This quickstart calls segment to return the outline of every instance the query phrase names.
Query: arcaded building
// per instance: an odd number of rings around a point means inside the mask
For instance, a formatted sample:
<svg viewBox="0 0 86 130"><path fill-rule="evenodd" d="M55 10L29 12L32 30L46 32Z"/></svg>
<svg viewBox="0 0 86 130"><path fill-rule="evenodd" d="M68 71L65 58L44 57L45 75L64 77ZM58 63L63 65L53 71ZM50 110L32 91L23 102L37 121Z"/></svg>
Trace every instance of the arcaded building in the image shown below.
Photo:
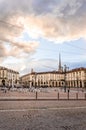
<svg viewBox="0 0 86 130"><path fill-rule="evenodd" d="M82 68L76 68L71 70L66 73L66 82L67 86L72 87L82 87L80 88L85 87L86 89L86 68L80 67Z"/></svg>
<svg viewBox="0 0 86 130"><path fill-rule="evenodd" d="M19 72L9 69L5 67L0 67L0 86L5 86L10 87L8 86L13 87L20 85L19 84Z"/></svg>
<svg viewBox="0 0 86 130"><path fill-rule="evenodd" d="M80 67L82 68L77 68L70 70L69 71L68 66L67 68L65 64L64 69L63 68L61 65L61 59L59 54L59 62L58 69L57 71L43 72L36 72L32 70L31 69L31 73L29 73L21 77L21 82L24 87L34 87L32 86L37 87L66 87L64 86L69 87L78 87L76 88L80 87L78 88L82 87L80 88L86 88L86 68Z"/></svg>
<svg viewBox="0 0 86 130"><path fill-rule="evenodd" d="M32 87L32 86L35 87L53 87L51 86L56 87L63 86L64 75L62 73L55 71L52 71L48 72L32 72L28 74L21 77L21 79L23 86Z"/></svg>
<svg viewBox="0 0 86 130"><path fill-rule="evenodd" d="M26 86L29 87L33 87L31 86L38 87L64 87L65 84L67 88L68 87L80 87L78 88L82 87L81 88L85 87L86 89L86 68L81 68L83 67L79 68L78 68L66 71L67 72L62 71L64 72L55 71L45 72L32 72L28 74L21 77L22 85L26 87Z"/></svg>

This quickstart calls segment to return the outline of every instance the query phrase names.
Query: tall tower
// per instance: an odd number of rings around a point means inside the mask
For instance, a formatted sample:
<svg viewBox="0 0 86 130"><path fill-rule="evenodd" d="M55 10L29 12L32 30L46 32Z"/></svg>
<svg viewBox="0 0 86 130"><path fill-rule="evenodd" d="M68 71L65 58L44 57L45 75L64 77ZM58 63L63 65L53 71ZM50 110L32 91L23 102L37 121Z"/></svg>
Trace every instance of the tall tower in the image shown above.
<svg viewBox="0 0 86 130"><path fill-rule="evenodd" d="M59 60L58 71L61 72L62 72L61 60L61 56L59 52Z"/></svg>

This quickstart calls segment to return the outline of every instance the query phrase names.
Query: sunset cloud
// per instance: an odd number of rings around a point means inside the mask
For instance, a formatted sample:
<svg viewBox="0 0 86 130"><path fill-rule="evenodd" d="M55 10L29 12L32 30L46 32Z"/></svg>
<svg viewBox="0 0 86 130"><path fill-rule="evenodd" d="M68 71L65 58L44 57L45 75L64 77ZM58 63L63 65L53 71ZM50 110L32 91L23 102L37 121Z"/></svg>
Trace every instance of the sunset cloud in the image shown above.
<svg viewBox="0 0 86 130"><path fill-rule="evenodd" d="M8 0L9 1L2 0L0 4L0 8L2 12L2 13L0 17L1 20L0 25L1 31L0 32L4 33L5 37L16 37L20 35L25 30L26 30L30 37L36 39L40 37L45 38L49 40L51 40L55 42L61 42L73 40L78 39L82 37L85 38L86 32L86 13L85 15L86 10L85 6L86 2L85 0L71 0L73 1L64 0L64 2L61 0L58 1L54 0L36 0L38 1L31 0L29 1L27 0L20 2L20 0L14 0L16 1ZM4 22L10 23L9 25ZM5 10L4 8L5 5ZM3 6L3 11L2 9Z"/></svg>
<svg viewBox="0 0 86 130"><path fill-rule="evenodd" d="M37 48L39 44L38 43L33 41L25 42L14 42L12 41L11 43L11 40L9 46L5 46L5 44L1 44L0 47L0 57L4 57L11 56L16 57L23 56L27 54L30 55L30 53L34 53L36 48Z"/></svg>

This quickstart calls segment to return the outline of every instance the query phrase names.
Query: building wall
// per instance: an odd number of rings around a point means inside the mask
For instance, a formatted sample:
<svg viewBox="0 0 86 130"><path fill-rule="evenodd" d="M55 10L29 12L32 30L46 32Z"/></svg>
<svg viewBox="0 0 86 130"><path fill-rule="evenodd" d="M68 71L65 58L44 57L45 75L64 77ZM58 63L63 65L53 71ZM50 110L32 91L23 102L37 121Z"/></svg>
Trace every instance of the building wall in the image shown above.
<svg viewBox="0 0 86 130"><path fill-rule="evenodd" d="M84 68L80 68L76 69L69 71L66 75L67 86L72 87L82 87L80 88L85 87L86 87L86 69Z"/></svg>
<svg viewBox="0 0 86 130"><path fill-rule="evenodd" d="M86 87L86 68L77 68L72 70L65 72L67 73L63 72L54 71L52 72L43 72L39 73L35 72L30 73L21 77L21 79L23 86L28 87L33 87L31 86L38 87L64 87L66 82L66 87L79 87L83 88L81 87Z"/></svg>
<svg viewBox="0 0 86 130"><path fill-rule="evenodd" d="M7 69L9 68L1 67L0 68L0 86L13 86L14 88L14 86L19 84L19 73L13 70Z"/></svg>
<svg viewBox="0 0 86 130"><path fill-rule="evenodd" d="M56 72L46 72L48 73L44 72L40 73L34 73L36 72L32 73L26 75L22 77L21 78L23 86L32 87L56 87L63 86L64 75L61 73L60 74Z"/></svg>

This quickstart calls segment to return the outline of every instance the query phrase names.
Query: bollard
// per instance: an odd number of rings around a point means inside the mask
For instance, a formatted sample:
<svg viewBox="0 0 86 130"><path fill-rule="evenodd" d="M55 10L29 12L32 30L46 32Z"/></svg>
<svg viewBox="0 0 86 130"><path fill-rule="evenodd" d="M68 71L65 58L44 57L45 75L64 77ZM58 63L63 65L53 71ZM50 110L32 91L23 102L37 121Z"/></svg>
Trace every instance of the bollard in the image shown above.
<svg viewBox="0 0 86 130"><path fill-rule="evenodd" d="M78 93L76 93L76 98L78 101Z"/></svg>
<svg viewBox="0 0 86 130"><path fill-rule="evenodd" d="M85 99L86 101L86 93L84 93Z"/></svg>
<svg viewBox="0 0 86 130"><path fill-rule="evenodd" d="M57 98L59 101L59 93L58 91Z"/></svg>
<svg viewBox="0 0 86 130"><path fill-rule="evenodd" d="M38 94L36 91L36 99L37 101Z"/></svg>
<svg viewBox="0 0 86 130"><path fill-rule="evenodd" d="M69 101L69 90L67 94L67 98Z"/></svg>

